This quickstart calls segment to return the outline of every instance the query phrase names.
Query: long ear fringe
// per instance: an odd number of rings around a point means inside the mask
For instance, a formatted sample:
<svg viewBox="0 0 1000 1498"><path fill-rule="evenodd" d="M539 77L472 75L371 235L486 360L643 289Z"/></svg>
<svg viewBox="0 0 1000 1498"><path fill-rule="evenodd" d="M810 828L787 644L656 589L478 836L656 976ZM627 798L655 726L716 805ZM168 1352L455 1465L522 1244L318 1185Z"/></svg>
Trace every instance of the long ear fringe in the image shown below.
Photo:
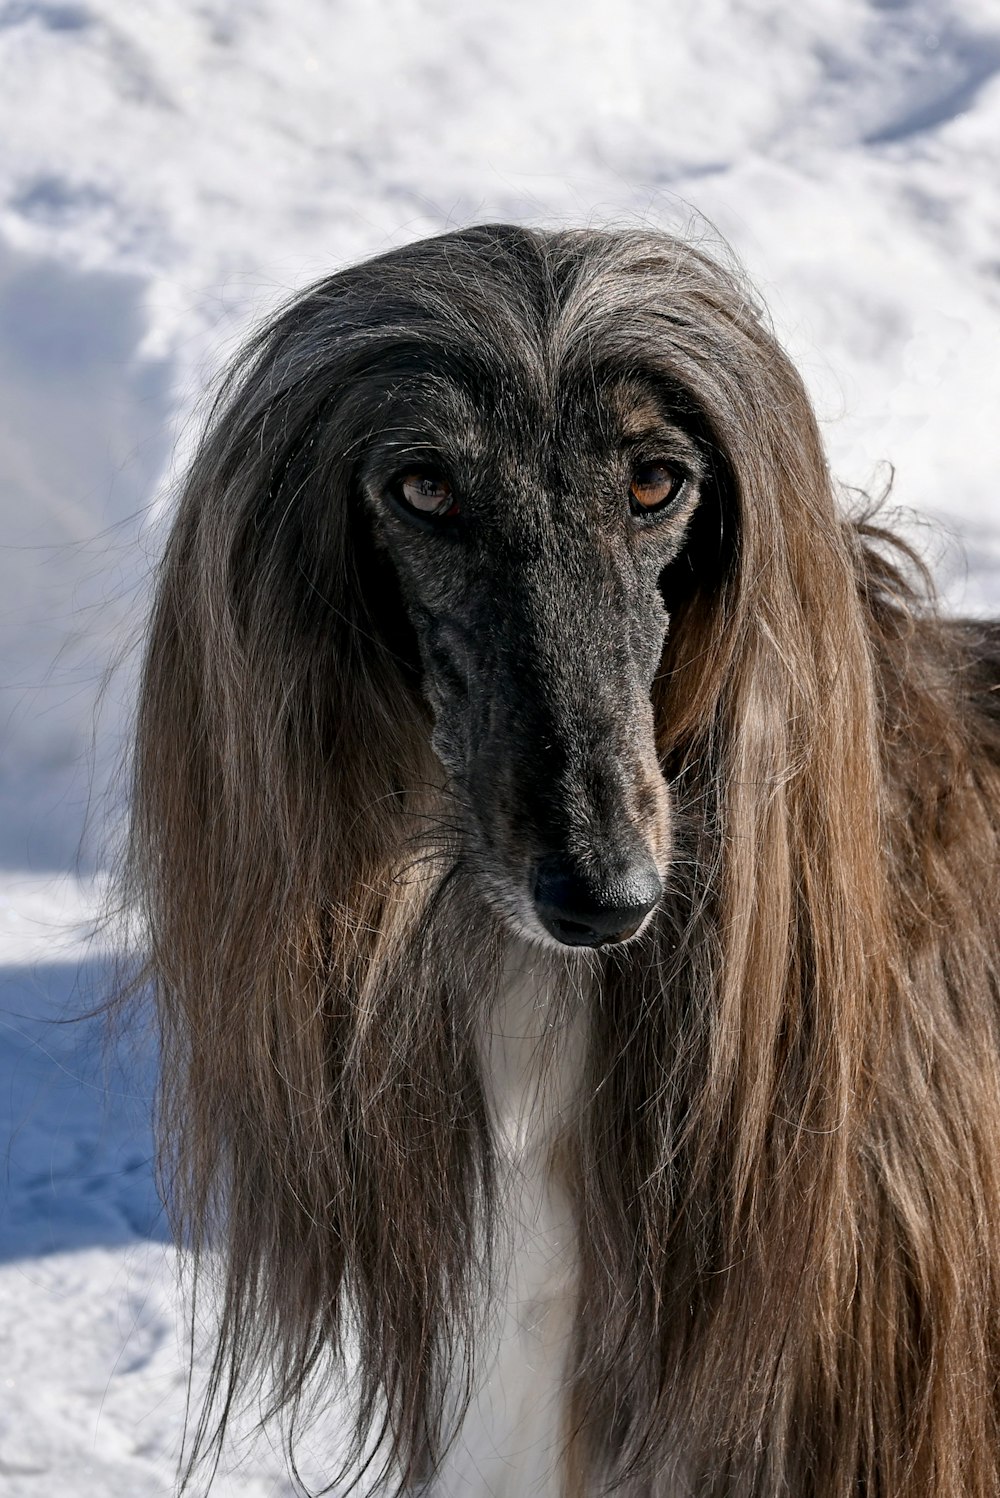
<svg viewBox="0 0 1000 1498"><path fill-rule="evenodd" d="M652 952L609 963L593 1028L579 1171L582 1272L572 1420L579 1460L610 1483L673 1477L685 1492L838 1495L850 1492L986 1494L998 1488L996 1264L1000 1261L1000 1089L996 1067L998 741L973 742L955 642L887 555L869 518L856 528L839 521L812 414L799 381L774 344L751 325L743 365L751 382L719 421L716 436L729 464L739 531L730 572L712 598L692 597L673 626L656 703L664 762L678 811L671 891ZM950 1358L976 1392L959 1408L938 1383ZM935 912L935 967L916 922ZM984 1257L980 1268L956 1269L975 1244ZM953 829L941 844L943 806Z"/></svg>
<svg viewBox="0 0 1000 1498"><path fill-rule="evenodd" d="M338 451L310 429L319 407L307 389L284 409L272 386L283 334L279 326L229 390L195 464L164 558L152 621L137 725L131 846L123 887L141 914L163 1043L160 1123L165 1191L198 1273L220 1262L219 1333L204 1413L190 1434L188 1475L218 1451L230 1415L245 1392L271 1383L265 1402L294 1414L309 1374L327 1347L356 1370L358 1429L346 1468L364 1451L381 1450L389 1483L436 1458L437 1425L462 1382L461 1363L473 1341L471 1280L486 1266L491 1169L470 991L489 1004L500 939L462 880L448 877L458 858L411 666L367 604L386 581L353 525L352 498ZM477 951L457 955L448 934L466 921L477 924Z"/></svg>

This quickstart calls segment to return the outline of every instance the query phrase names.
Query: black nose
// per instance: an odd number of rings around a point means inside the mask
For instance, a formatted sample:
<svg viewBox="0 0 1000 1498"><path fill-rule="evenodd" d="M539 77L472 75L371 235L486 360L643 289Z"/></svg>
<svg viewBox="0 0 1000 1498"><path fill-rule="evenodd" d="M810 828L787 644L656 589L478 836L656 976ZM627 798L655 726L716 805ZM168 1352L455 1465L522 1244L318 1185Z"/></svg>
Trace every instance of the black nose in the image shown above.
<svg viewBox="0 0 1000 1498"><path fill-rule="evenodd" d="M547 931L563 944L574 946L596 946L623 941L632 935L661 898L663 891L661 879L651 859L639 862L620 875L605 881L584 875L566 859L558 855L548 855L536 866L533 893L536 911Z"/></svg>

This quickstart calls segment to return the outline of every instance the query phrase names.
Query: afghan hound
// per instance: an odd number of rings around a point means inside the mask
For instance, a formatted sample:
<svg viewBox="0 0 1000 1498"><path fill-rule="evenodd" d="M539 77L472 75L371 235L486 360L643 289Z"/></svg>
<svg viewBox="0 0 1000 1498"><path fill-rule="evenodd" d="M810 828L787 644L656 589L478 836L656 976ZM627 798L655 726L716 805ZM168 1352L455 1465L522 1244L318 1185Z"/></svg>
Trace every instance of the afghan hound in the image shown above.
<svg viewBox="0 0 1000 1498"><path fill-rule="evenodd" d="M227 379L193 463L159 570L138 707L126 892L140 911L162 1038L162 1171L184 1243L219 1276L216 1355L206 1403L188 1444L192 1464L218 1448L233 1402L266 1380L268 1407L289 1417L324 1368L349 1381L356 1491L549 1498L996 1498L1000 1490L1000 859L1000 640L988 626L942 618L908 549L837 497L805 390L740 276L662 232L536 231L490 224L415 243L319 281L260 330Z"/></svg>

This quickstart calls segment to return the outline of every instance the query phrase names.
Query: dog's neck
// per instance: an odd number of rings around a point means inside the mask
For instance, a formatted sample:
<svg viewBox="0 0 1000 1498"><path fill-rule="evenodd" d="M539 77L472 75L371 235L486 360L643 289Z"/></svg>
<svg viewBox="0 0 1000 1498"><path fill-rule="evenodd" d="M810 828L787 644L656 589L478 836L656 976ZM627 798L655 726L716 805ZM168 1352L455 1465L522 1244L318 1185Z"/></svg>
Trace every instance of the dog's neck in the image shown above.
<svg viewBox="0 0 1000 1498"><path fill-rule="evenodd" d="M570 1128L578 1099L587 975L582 972L571 999L566 996L566 976L543 950L513 940L507 950L502 984L494 1008L487 1017L482 1044L483 1067L494 1124L496 1146L502 1158L524 1170L547 1155L558 1138Z"/></svg>
<svg viewBox="0 0 1000 1498"><path fill-rule="evenodd" d="M568 1005L545 953L519 945L509 953L498 1000L483 1029L482 1058L491 1110L498 1167L497 1255L489 1331L475 1357L477 1393L443 1472L432 1489L435 1498L555 1498L564 1491L561 1469L565 1441L563 1388L575 1307L576 1253L572 1205L560 1165L561 1145L571 1130L579 1093L586 996L582 985Z"/></svg>

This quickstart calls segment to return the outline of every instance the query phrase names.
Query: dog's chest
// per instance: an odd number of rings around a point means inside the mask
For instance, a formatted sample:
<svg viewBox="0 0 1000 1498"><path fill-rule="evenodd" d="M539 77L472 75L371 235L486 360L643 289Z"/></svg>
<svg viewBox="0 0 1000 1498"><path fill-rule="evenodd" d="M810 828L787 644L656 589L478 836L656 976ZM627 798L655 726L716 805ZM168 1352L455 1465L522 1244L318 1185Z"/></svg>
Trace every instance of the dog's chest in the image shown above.
<svg viewBox="0 0 1000 1498"><path fill-rule="evenodd" d="M497 1266L489 1336L476 1352L477 1391L434 1498L558 1498L562 1491L559 1470L563 1440L563 1381L575 1306L576 1254L570 1200L553 1161L554 1145L566 1129L578 1089L580 1040L577 1020L553 1027L544 979L525 965L511 972L483 1043L483 1062L491 1097L500 1180Z"/></svg>

